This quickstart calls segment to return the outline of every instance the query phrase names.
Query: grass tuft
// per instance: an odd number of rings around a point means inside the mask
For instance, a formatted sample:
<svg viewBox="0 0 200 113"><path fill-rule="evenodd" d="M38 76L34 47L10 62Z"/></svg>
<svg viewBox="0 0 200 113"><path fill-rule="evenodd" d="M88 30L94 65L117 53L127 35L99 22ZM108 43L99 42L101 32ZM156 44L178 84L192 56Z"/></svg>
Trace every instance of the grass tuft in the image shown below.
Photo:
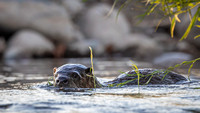
<svg viewBox="0 0 200 113"><path fill-rule="evenodd" d="M90 51L90 55L91 63L91 70L94 83L94 88L96 88L96 81L94 73L93 59L93 52L91 47L89 47Z"/></svg>
<svg viewBox="0 0 200 113"><path fill-rule="evenodd" d="M182 63L178 64L174 65L176 66L170 67L164 71L163 69L163 71L159 71L158 69L158 71L154 71L153 73L146 75L141 74L138 69L138 68L132 60L133 64L132 65L133 70L137 73L135 74L128 74L124 72L120 72L123 74L126 74L128 76L138 76L138 78L135 78L118 84L109 84L109 87L113 87L115 86L120 87L126 85L126 84L135 80L138 79L138 88L140 84L139 83L139 79L143 78L145 79L150 76L150 77L144 85L150 84L149 83L154 75L159 74L156 76L160 76L159 72L160 73L165 74L162 79L163 81L164 79L167 75L168 73L179 67L183 65L190 65L189 69L188 70L188 80L191 81L190 78L191 70L193 66L193 65L195 62L200 60L200 58L195 59L190 61L183 61Z"/></svg>

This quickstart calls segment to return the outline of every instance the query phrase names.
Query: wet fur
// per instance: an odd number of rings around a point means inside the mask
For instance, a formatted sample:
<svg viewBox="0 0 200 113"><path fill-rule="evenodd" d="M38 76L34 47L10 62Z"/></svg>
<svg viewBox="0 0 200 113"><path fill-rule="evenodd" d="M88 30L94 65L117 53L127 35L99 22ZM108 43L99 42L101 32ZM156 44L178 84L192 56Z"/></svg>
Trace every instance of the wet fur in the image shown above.
<svg viewBox="0 0 200 113"><path fill-rule="evenodd" d="M59 77L67 77L68 82L65 84L60 86L56 84L54 85L59 87L76 88L95 88L96 85L96 88L99 88L103 86L100 83L95 76L95 83L94 85L94 80L91 69L83 65L79 64L66 64L58 68L55 68L53 69L54 75L55 82ZM153 74L153 76L150 81L149 84L174 84L181 81L186 81L187 79L183 76L174 72L169 72L166 76L165 75L164 70L152 69L139 69L140 74L144 75L148 75L151 74L156 71L160 73ZM138 83L136 72L133 70L132 70L118 76L118 77L111 81L105 83L103 83L107 85L112 84L117 85L117 84L125 82L129 80L135 79L137 79L127 83L126 85L137 85ZM145 84L149 80L150 76L146 77L140 78L140 84ZM127 74L131 74L134 76L127 76ZM76 76L72 76L75 72ZM164 79L163 80L164 75L165 77Z"/></svg>

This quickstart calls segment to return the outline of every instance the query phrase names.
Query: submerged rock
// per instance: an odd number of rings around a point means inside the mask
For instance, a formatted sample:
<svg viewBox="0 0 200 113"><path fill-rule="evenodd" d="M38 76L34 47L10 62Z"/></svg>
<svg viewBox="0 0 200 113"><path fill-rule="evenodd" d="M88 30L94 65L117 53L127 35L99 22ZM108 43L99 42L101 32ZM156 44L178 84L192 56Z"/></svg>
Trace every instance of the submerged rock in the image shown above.
<svg viewBox="0 0 200 113"><path fill-rule="evenodd" d="M42 56L46 54L52 54L54 50L54 46L53 43L40 34L34 31L30 30L24 30L17 32L11 39L8 44L8 46L4 55L4 58L8 59L17 58L30 58L34 56L34 55L38 56Z"/></svg>

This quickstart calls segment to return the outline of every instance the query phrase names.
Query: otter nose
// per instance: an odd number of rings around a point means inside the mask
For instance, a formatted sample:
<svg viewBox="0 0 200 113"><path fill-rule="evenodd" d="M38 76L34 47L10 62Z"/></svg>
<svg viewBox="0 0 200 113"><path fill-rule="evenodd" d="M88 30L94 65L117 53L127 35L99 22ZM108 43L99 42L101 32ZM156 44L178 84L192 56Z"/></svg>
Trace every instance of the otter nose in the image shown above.
<svg viewBox="0 0 200 113"><path fill-rule="evenodd" d="M65 77L59 77L58 79L57 77L56 84L56 85L61 86L62 86L68 83L68 79Z"/></svg>

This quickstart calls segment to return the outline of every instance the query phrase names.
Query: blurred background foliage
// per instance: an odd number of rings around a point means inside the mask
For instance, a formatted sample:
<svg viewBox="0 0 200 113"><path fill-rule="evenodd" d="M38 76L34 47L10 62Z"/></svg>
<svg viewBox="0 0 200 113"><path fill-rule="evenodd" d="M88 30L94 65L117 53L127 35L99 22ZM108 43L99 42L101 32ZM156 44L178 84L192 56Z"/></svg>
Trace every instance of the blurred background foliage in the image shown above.
<svg viewBox="0 0 200 113"><path fill-rule="evenodd" d="M198 38L200 33L199 26L199 0L149 0L145 1L137 0L8 0L0 0L0 58L3 60L12 60L40 58L70 58L85 57L89 58L89 51L88 47L91 46L95 57L104 57L108 58L117 57L129 57L129 59L147 61L161 65L170 65L179 63L183 61L191 60L200 56L200 39Z"/></svg>
<svg viewBox="0 0 200 113"><path fill-rule="evenodd" d="M158 10L162 11L164 15L158 23L158 24L157 28L161 22L166 18L169 18L171 25L170 30L172 39L174 36L174 30L176 23L177 22L181 22L181 21L178 16L184 13L186 13L189 15L190 19L190 23L186 30L184 34L181 38L181 40L186 39L193 26L200 28L200 26L197 22L197 21L200 22L200 1L198 0L146 0L140 2L146 2L146 6L148 7L147 11L143 14L138 16L139 17L145 18L145 16L149 16L149 15L157 10ZM118 15L122 8L123 8L128 4L132 2L134 0L126 0L120 7L118 11ZM114 7L119 0L115 0L113 7ZM200 33L193 38L195 39L199 37L200 37ZM194 14L192 14L192 10L195 9Z"/></svg>

